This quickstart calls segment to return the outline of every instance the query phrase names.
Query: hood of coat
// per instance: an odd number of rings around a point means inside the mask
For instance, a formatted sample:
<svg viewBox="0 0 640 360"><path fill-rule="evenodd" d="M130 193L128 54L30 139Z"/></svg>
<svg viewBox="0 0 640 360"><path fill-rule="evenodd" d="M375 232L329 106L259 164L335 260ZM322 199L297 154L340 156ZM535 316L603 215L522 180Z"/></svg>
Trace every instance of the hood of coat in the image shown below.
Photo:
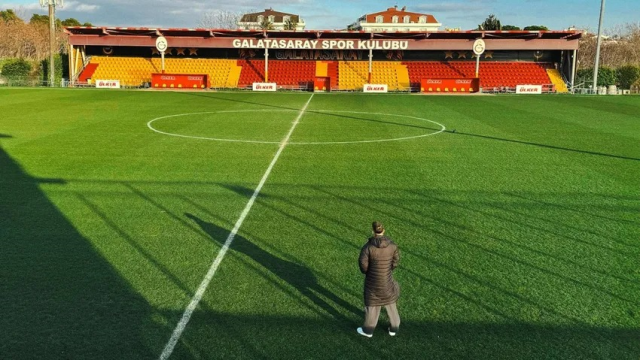
<svg viewBox="0 0 640 360"><path fill-rule="evenodd" d="M369 243L373 245L378 248L385 248L389 246L391 240L385 236L374 236L370 238L369 239Z"/></svg>

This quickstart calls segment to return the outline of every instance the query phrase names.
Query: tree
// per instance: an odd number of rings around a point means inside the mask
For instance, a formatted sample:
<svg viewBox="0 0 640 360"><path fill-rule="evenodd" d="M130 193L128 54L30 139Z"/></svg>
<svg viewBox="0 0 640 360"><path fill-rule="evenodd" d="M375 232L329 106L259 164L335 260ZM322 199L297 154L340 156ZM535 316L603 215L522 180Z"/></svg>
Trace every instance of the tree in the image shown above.
<svg viewBox="0 0 640 360"><path fill-rule="evenodd" d="M485 20L482 24L478 25L478 30L490 31L493 30L501 30L501 24L499 20L494 14L490 14Z"/></svg>
<svg viewBox="0 0 640 360"><path fill-rule="evenodd" d="M262 21L260 24L260 29L265 30L273 30L274 28L273 23L266 18L262 20Z"/></svg>
<svg viewBox="0 0 640 360"><path fill-rule="evenodd" d="M82 26L87 27L93 27L93 24L89 22L86 22L82 24Z"/></svg>
<svg viewBox="0 0 640 360"><path fill-rule="evenodd" d="M627 65L617 68L617 78L619 82L620 87L624 89L630 89L632 85L634 85L640 78L640 66Z"/></svg>
<svg viewBox="0 0 640 360"><path fill-rule="evenodd" d="M631 24L621 25L605 30L601 47L600 58L600 65L609 67L616 68L627 65L640 65L640 24L633 23ZM586 30L579 42L578 59L579 69L589 68L593 68L594 64L597 41L597 36L587 31Z"/></svg>
<svg viewBox="0 0 640 360"><path fill-rule="evenodd" d="M529 31L546 31L550 30L545 26L539 25L529 25L531 26L527 26L522 30Z"/></svg>
<svg viewBox="0 0 640 360"><path fill-rule="evenodd" d="M513 25L505 25L504 27L503 25L501 30L521 30L521 28L517 26Z"/></svg>
<svg viewBox="0 0 640 360"><path fill-rule="evenodd" d="M59 85L63 76L63 63L62 58L60 54L56 54L54 57L54 67L55 71L54 76L54 84ZM50 70L49 63L49 59L47 58L42 60L40 66L41 64L42 71L41 76L42 74L42 81L45 83L50 81L49 68Z"/></svg>
<svg viewBox="0 0 640 360"><path fill-rule="evenodd" d="M597 86L606 86L613 85L617 84L618 80L617 74L616 70L608 67L599 67L598 74L598 82ZM593 68L585 68L579 70L576 75L578 80L576 81L579 83L592 84L593 80Z"/></svg>
<svg viewBox="0 0 640 360"><path fill-rule="evenodd" d="M61 23L62 26L81 26L81 24L77 19L73 18L70 18L63 20Z"/></svg>
<svg viewBox="0 0 640 360"><path fill-rule="evenodd" d="M285 22L284 26L284 30L296 30L298 25L298 22L294 20L289 19Z"/></svg>
<svg viewBox="0 0 640 360"><path fill-rule="evenodd" d="M49 23L49 17L50 16L46 15L33 14L29 22L32 25L40 24L47 25L48 27Z"/></svg>
<svg viewBox="0 0 640 360"><path fill-rule="evenodd" d="M0 11L0 19L5 20L3 21L7 23L10 22L14 22L18 21L22 22L22 20L12 9L8 9L4 11Z"/></svg>
<svg viewBox="0 0 640 360"><path fill-rule="evenodd" d="M231 29L235 29L238 27L238 23L243 14L239 13L236 13L229 11L219 10L204 13L199 22L199 26L203 28Z"/></svg>

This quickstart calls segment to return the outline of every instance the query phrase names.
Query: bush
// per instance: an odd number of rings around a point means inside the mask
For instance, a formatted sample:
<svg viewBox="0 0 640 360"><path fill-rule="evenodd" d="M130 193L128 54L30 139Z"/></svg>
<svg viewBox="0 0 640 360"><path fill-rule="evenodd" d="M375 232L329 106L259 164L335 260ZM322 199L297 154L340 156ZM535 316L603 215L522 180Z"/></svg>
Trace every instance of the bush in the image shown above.
<svg viewBox="0 0 640 360"><path fill-rule="evenodd" d="M18 79L22 78L23 79L28 77L32 69L32 67L30 63L23 59L8 60L2 67L2 75L6 78L10 80Z"/></svg>
<svg viewBox="0 0 640 360"><path fill-rule="evenodd" d="M597 86L603 86L614 85L618 83L617 70L607 67L600 67L598 73L598 82ZM578 70L576 76L579 83L583 82L586 84L592 84L593 80L593 68L587 68Z"/></svg>
<svg viewBox="0 0 640 360"><path fill-rule="evenodd" d="M630 89L632 85L640 81L640 66L628 65L627 66L623 66L617 69L617 75L620 87L623 89Z"/></svg>
<svg viewBox="0 0 640 360"><path fill-rule="evenodd" d="M55 65L54 74L54 86L59 86L61 82L63 75L63 64L62 59L60 54L56 54L54 57L54 67ZM47 58L41 62L42 72L42 79L43 83L47 83L50 81L49 68L49 59Z"/></svg>
<svg viewBox="0 0 640 360"><path fill-rule="evenodd" d="M601 67L599 68L598 77L598 86L604 86L613 85L617 84L617 74L616 70L608 67Z"/></svg>

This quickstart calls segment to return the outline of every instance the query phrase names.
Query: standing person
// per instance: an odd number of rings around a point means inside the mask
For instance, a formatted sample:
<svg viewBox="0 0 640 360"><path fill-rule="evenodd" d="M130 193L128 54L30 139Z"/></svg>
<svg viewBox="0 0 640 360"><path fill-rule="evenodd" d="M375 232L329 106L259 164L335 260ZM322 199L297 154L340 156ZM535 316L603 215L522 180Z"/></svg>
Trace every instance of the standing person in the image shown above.
<svg viewBox="0 0 640 360"><path fill-rule="evenodd" d="M385 230L382 224L376 221L372 225L374 234L362 248L359 257L359 266L361 271L365 276L364 292L365 314L364 326L357 328L358 333L369 338L373 336L373 332L377 324L382 306L384 306L390 321L389 334L394 337L399 329L400 319L396 305L399 294L399 286L393 277L392 272L398 266L399 258L398 246L388 237L384 235Z"/></svg>

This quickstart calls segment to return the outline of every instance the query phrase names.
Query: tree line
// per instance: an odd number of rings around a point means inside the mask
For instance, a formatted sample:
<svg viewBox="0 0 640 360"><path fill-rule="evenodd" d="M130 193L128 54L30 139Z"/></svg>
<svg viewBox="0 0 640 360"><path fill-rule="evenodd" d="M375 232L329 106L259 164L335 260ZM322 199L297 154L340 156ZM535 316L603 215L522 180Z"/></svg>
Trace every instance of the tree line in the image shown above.
<svg viewBox="0 0 640 360"><path fill-rule="evenodd" d="M500 30L509 31L516 31L520 30L529 31L546 31L550 30L545 26L541 25L531 25L521 28L515 25L501 25L501 21L497 18L495 14L490 14L483 23L479 24L476 30L487 31L496 31Z"/></svg>
<svg viewBox="0 0 640 360"><path fill-rule="evenodd" d="M29 77L47 79L48 59L51 51L50 46L50 36L49 15L33 14L28 21L23 20L26 16L12 9L0 10L0 69L3 77L20 78ZM63 26L93 26L89 22L82 23L74 18L55 19L55 33L56 71L60 73L55 78L62 78L61 70L67 67L61 66L64 62L62 58L67 52L68 44L67 37L63 30Z"/></svg>

